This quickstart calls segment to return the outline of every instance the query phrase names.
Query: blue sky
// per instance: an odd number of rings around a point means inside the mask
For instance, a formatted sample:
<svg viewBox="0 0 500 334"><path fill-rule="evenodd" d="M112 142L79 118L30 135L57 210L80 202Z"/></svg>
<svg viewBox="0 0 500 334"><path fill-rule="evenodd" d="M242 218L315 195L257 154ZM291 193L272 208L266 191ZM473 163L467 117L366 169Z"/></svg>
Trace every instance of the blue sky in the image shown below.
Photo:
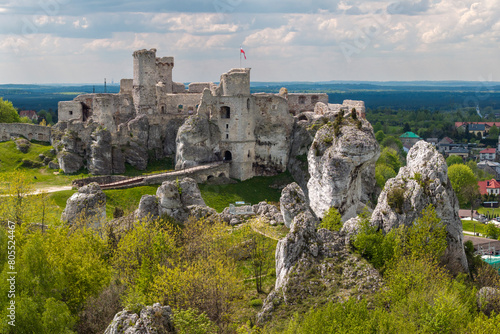
<svg viewBox="0 0 500 334"><path fill-rule="evenodd" d="M182 82L203 81L218 81L221 73L239 65L239 46L243 46L248 58L242 65L252 68L252 81L402 80L451 80L500 81L500 7L497 0L429 0L387 1L287 0L283 1L255 0L148 0L142 1L120 0L0 0L0 83L82 83L101 82L106 77L108 81L132 77L132 51L139 49L157 48L157 56L175 56L174 80Z"/></svg>

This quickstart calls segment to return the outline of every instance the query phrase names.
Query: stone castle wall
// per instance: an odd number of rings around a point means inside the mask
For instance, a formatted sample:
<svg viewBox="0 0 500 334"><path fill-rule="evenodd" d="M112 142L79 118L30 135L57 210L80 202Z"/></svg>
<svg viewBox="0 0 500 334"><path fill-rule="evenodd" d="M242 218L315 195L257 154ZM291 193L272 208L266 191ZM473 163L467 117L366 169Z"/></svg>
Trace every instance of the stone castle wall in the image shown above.
<svg viewBox="0 0 500 334"><path fill-rule="evenodd" d="M51 127L30 124L20 123L0 123L0 141L6 141L11 140L12 137L18 137L22 136L29 140L33 140L32 139L45 142L50 142L51 134Z"/></svg>
<svg viewBox="0 0 500 334"><path fill-rule="evenodd" d="M321 102L325 104L328 104L329 99L327 94L323 93L319 94L308 94L288 93L288 101L289 109L291 114L296 115L302 112L307 111L313 111L315 107L316 103Z"/></svg>

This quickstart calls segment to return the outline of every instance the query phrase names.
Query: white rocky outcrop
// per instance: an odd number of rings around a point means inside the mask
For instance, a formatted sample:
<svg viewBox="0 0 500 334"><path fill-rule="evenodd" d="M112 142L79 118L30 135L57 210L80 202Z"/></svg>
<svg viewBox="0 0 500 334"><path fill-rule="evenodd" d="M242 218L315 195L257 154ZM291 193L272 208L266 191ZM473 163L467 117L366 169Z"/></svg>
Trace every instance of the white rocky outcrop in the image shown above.
<svg viewBox="0 0 500 334"><path fill-rule="evenodd" d="M375 188L375 164L380 154L379 146L374 136L373 129L367 120L355 120L350 117L344 118L340 112L337 117L343 117L337 131L335 123L340 121L330 122L322 127L316 134L308 155L309 170L310 178L307 185L310 205L315 214L319 217L323 217L324 213L332 206L338 209L344 221L356 216L368 203Z"/></svg>
<svg viewBox="0 0 500 334"><path fill-rule="evenodd" d="M207 207L201 195L201 193L195 180L190 178L185 178L181 180L171 181L165 181L157 190L156 196L148 195L143 195L138 208L134 213L136 219L148 219L152 220L166 215L172 217L177 220L183 222L191 216L198 218L207 217L205 216L216 214L215 210Z"/></svg>
<svg viewBox="0 0 500 334"><path fill-rule="evenodd" d="M395 178L388 180L382 192L379 197L377 205L373 212L371 221L385 232L403 225L410 226L420 215L423 210L430 204L434 206L437 216L446 227L448 245L442 261L452 273L466 272L468 267L463 245L462 223L458 214L459 205L457 198L447 174L447 164L442 155L430 144L424 141L418 141L407 154L407 165L401 168ZM397 202L396 197L401 197ZM350 228L348 223L346 229Z"/></svg>
<svg viewBox="0 0 500 334"><path fill-rule="evenodd" d="M294 182L286 186L282 191L280 199L280 208L284 223L290 229L293 220L300 212L310 211L306 196L298 184Z"/></svg>
<svg viewBox="0 0 500 334"><path fill-rule="evenodd" d="M346 244L344 235L324 229L316 230L319 222L306 204L303 211L297 210L292 222L290 232L278 242L276 250L276 277L275 290L270 293L264 303L262 310L258 315L258 322L262 323L268 320L277 308L281 308L283 312L295 312L289 305L306 304L311 297L315 304L321 301L328 302L342 302L350 297L359 298L378 291L382 284L382 280L377 270L363 259L350 253Z"/></svg>
<svg viewBox="0 0 500 334"><path fill-rule="evenodd" d="M92 227L95 229L99 229L106 220L106 196L97 183L91 183L78 189L78 192L72 195L68 200L65 208L61 216L61 220L73 224L77 223Z"/></svg>
<svg viewBox="0 0 500 334"><path fill-rule="evenodd" d="M147 306L142 309L139 315L130 311L124 310L116 314L113 320L103 334L166 334L175 333L173 321L173 316L171 308L168 306L161 306L158 302L152 306Z"/></svg>

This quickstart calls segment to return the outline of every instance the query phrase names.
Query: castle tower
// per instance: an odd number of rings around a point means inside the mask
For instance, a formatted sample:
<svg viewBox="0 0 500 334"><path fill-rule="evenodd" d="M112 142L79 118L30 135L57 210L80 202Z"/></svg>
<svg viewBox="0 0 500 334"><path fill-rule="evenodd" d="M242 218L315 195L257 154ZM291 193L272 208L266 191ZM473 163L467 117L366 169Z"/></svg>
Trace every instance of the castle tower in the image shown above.
<svg viewBox="0 0 500 334"><path fill-rule="evenodd" d="M239 68L237 69L232 69L227 73L222 74L220 81L221 82L222 96L250 96L250 68Z"/></svg>
<svg viewBox="0 0 500 334"><path fill-rule="evenodd" d="M173 80L172 79L172 73L174 65L174 57L163 57L161 58L156 58L156 62L158 77L158 81L163 83L165 86L165 93L172 93Z"/></svg>
<svg viewBox="0 0 500 334"><path fill-rule="evenodd" d="M217 106L219 115L218 119L219 127L222 136L221 141L221 153L224 158L224 160L231 163L230 176L242 180L250 178L254 176L252 168L252 164L255 158L255 144L256 140L254 132L255 126L255 122L254 111L255 113L254 99L250 94L250 69L232 69L228 73L224 73L221 77L220 82L220 99Z"/></svg>
<svg viewBox="0 0 500 334"><path fill-rule="evenodd" d="M133 95L135 108L138 114L153 114L156 110L156 84L158 81L158 76L156 60L156 49L147 50L143 49L143 50L136 51L132 54L134 59L133 68L134 75L133 82Z"/></svg>

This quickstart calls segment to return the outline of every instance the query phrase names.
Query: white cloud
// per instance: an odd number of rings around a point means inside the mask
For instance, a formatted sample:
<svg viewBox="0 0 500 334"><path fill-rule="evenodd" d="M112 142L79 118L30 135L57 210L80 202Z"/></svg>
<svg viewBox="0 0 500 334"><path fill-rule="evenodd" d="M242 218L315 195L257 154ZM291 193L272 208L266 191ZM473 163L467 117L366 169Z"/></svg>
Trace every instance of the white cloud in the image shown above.
<svg viewBox="0 0 500 334"><path fill-rule="evenodd" d="M89 24L86 18L84 16L81 20L79 19L73 22L73 26L78 29L78 28L87 29L89 26Z"/></svg>

